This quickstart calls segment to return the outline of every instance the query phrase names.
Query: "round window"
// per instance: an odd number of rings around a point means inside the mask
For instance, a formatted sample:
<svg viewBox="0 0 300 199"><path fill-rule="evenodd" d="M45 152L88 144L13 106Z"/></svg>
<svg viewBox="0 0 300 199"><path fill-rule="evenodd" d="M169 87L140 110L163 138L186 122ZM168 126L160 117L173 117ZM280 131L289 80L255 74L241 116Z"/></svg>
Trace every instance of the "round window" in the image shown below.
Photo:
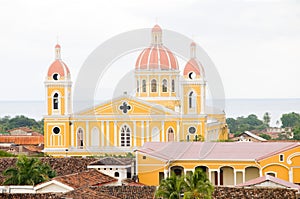
<svg viewBox="0 0 300 199"><path fill-rule="evenodd" d="M189 127L188 131L190 132L188 133L194 134L196 132L196 128L194 127Z"/></svg>
<svg viewBox="0 0 300 199"><path fill-rule="evenodd" d="M59 76L60 78L59 74L55 73L54 75L53 73L53 79L55 80L59 80Z"/></svg>
<svg viewBox="0 0 300 199"><path fill-rule="evenodd" d="M191 72L190 71L188 75L189 79L193 80L194 78L195 80L196 74L196 73L192 71Z"/></svg>
<svg viewBox="0 0 300 199"><path fill-rule="evenodd" d="M60 132L60 128L58 127L54 127L52 131L53 131L54 134L59 134Z"/></svg>

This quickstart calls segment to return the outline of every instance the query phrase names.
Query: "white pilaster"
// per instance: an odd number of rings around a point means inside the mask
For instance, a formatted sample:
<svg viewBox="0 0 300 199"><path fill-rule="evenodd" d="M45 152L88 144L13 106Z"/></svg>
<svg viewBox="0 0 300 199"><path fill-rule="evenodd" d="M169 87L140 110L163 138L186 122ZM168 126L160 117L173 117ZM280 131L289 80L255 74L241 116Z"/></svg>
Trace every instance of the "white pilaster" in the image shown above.
<svg viewBox="0 0 300 199"><path fill-rule="evenodd" d="M89 123L90 122L86 121L86 130L85 135L86 133L86 139L85 144L86 142L86 147L90 146L89 137L90 139L89 127Z"/></svg>
<svg viewBox="0 0 300 199"><path fill-rule="evenodd" d="M74 147L74 121L71 121L72 125L71 126L71 147Z"/></svg>
<svg viewBox="0 0 300 199"><path fill-rule="evenodd" d="M104 139L105 141L104 132L104 121L101 121L101 128L100 126L101 132L101 146L104 147L105 146Z"/></svg>
<svg viewBox="0 0 300 199"><path fill-rule="evenodd" d="M221 173L219 169L217 172L218 182L218 186L220 186L220 175Z"/></svg>
<svg viewBox="0 0 300 199"><path fill-rule="evenodd" d="M203 84L201 84L201 92L200 90L201 94L201 97L200 95L201 99L201 108L200 106L201 111L200 114L204 114L205 112L205 88Z"/></svg>
<svg viewBox="0 0 300 199"><path fill-rule="evenodd" d="M162 140L160 141L165 142L165 138L164 133L165 135L164 125L164 121L162 121L161 124L161 131L162 135L161 136Z"/></svg>
<svg viewBox="0 0 300 199"><path fill-rule="evenodd" d="M242 172L243 180L243 184L245 181L245 170L243 170Z"/></svg>
<svg viewBox="0 0 300 199"><path fill-rule="evenodd" d="M234 174L234 184L233 184L235 187L236 183L236 172L235 168L233 172Z"/></svg>
<svg viewBox="0 0 300 199"><path fill-rule="evenodd" d="M212 181L212 179L210 178L212 178L210 169L208 167L208 178L211 183Z"/></svg>
<svg viewBox="0 0 300 199"><path fill-rule="evenodd" d="M133 145L135 148L136 144L136 139L137 135L136 128L136 121L133 121L134 129L134 136L133 141L134 141Z"/></svg>
<svg viewBox="0 0 300 199"><path fill-rule="evenodd" d="M144 121L141 121L141 144L143 147L144 143Z"/></svg>
<svg viewBox="0 0 300 199"><path fill-rule="evenodd" d="M109 125L109 121L106 121L106 142L107 140L106 146L110 146L110 134Z"/></svg>
<svg viewBox="0 0 300 199"><path fill-rule="evenodd" d="M149 136L150 138L149 133L150 126L149 125L149 121L146 121L146 139L148 143L149 141Z"/></svg>
<svg viewBox="0 0 300 199"><path fill-rule="evenodd" d="M289 173L289 182L293 183L293 168L290 168Z"/></svg>

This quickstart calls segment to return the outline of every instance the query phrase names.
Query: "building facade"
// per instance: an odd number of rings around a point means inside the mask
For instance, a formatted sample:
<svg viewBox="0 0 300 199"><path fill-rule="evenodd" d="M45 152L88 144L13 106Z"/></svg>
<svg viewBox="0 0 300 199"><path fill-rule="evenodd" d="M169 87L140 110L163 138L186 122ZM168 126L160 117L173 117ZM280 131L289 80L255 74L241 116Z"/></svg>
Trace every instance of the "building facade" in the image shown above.
<svg viewBox="0 0 300 199"><path fill-rule="evenodd" d="M160 181L168 176L173 172L178 175L186 174L189 172L193 172L198 168L204 171L213 185L235 186L256 178L268 175L293 183L300 184L300 144L287 142L189 142L191 143L183 142L164 143L154 142L148 142L141 148L136 151L137 176L142 184L159 186Z"/></svg>
<svg viewBox="0 0 300 199"><path fill-rule="evenodd" d="M126 94L93 107L89 109L74 113L72 109L72 84L70 70L61 58L61 46L57 44L55 48L55 60L49 67L45 83L47 113L44 118L45 146L44 150L47 154L56 156L73 155L83 156L90 155L97 155L107 153L131 152L147 142L168 142L225 140L228 136L225 114L223 111L217 113L206 110L206 83L204 69L200 62L196 57L196 43L190 43L190 59L186 64L182 74L176 57L168 48L163 45L162 29L156 24L151 32L152 41L149 47L143 50L138 57L135 66L135 73L136 91L134 97Z"/></svg>

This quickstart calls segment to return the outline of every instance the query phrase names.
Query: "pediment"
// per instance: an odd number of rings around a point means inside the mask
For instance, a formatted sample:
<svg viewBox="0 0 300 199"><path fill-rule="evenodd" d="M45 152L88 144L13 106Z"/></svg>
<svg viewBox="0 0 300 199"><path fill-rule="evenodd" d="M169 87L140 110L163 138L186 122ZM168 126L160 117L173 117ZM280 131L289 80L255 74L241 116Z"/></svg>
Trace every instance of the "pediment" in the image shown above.
<svg viewBox="0 0 300 199"><path fill-rule="evenodd" d="M134 97L125 95L115 99L107 101L96 106L77 113L76 115L84 116L95 115L168 115L179 114L175 112L158 104L150 103Z"/></svg>

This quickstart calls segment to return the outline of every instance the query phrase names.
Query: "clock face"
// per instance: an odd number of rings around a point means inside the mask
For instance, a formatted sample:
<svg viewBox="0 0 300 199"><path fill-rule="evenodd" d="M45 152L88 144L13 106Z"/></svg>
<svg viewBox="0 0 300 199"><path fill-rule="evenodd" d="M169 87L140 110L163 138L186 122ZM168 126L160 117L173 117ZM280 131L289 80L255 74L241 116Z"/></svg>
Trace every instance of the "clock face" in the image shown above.
<svg viewBox="0 0 300 199"><path fill-rule="evenodd" d="M188 75L189 79L191 79L192 80L196 78L196 73L192 71L191 72L190 71Z"/></svg>
<svg viewBox="0 0 300 199"><path fill-rule="evenodd" d="M189 127L188 131L189 131L190 134L194 134L196 132L196 128L194 127Z"/></svg>
<svg viewBox="0 0 300 199"><path fill-rule="evenodd" d="M54 80L59 80L59 76L60 78L59 74L55 73L54 73L52 77L53 77Z"/></svg>

